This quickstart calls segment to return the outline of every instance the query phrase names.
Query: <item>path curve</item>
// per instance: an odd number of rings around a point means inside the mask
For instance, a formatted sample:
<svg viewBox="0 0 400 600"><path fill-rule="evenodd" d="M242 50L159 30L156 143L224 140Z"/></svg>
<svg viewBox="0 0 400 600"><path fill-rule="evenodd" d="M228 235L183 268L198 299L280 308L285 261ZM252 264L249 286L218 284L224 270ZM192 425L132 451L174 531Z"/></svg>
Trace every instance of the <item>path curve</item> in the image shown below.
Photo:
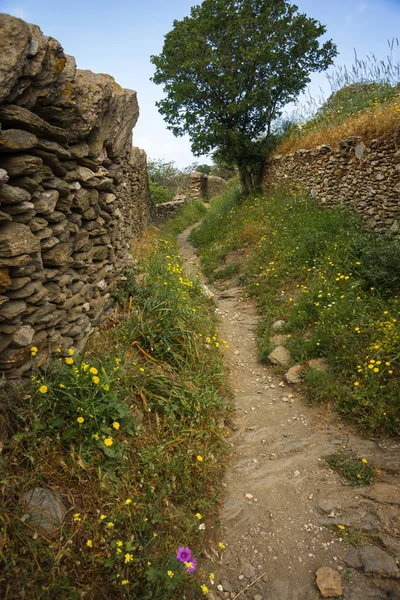
<svg viewBox="0 0 400 600"><path fill-rule="evenodd" d="M276 372L275 368L263 365L258 361L254 328L259 319L254 302L246 296L242 287L209 286L215 295L216 311L220 318L220 335L230 346L226 358L234 391L235 421L228 439L232 449L231 458L223 485L225 489L224 502L220 514L226 547L210 598L248 598L256 600L316 600L322 597L315 584L315 573L321 567L331 567L341 576L344 600L400 600L400 586L395 559L400 560L400 444L394 440L362 439L332 415L328 409L311 407L302 402L296 387L288 385ZM338 449L351 450L373 463L380 469L377 481L371 486L352 488L328 466L323 457L335 453ZM182 258L187 272L204 280L200 268L200 261L188 239L191 227L178 236ZM358 532L355 540L361 547L355 548L341 538L337 525L344 525L344 532Z"/></svg>

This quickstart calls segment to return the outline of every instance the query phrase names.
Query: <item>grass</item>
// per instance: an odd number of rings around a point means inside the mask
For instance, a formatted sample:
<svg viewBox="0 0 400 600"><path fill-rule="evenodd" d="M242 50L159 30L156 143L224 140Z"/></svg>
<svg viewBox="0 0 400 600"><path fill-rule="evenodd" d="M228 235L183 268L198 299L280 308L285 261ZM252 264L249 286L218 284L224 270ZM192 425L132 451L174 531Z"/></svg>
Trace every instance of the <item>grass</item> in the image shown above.
<svg viewBox="0 0 400 600"><path fill-rule="evenodd" d="M376 471L368 462L365 458L361 458L349 453L339 451L325 458L326 462L343 477L347 479L352 486L363 486L371 484L371 483L376 475Z"/></svg>
<svg viewBox="0 0 400 600"><path fill-rule="evenodd" d="M294 362L304 362L313 358L325 358L329 367L328 373L305 372L306 393L313 401L330 401L342 415L370 432L394 434L400 432L400 406L399 397L400 375L400 333L398 296L400 291L400 242L379 238L365 231L357 217L342 211L318 207L309 199L300 194L290 196L280 193L250 197L238 205L237 191L231 190L214 202L200 226L192 231L192 240L199 249L205 273L211 278L225 256L234 250L245 250L240 278L257 300L263 319L258 331L259 354L264 360L271 349L272 324L279 319L286 321L283 330Z"/></svg>
<svg viewBox="0 0 400 600"><path fill-rule="evenodd" d="M119 306L89 342L82 355L62 349L45 371L37 369L27 394L11 400L1 425L7 432L1 457L0 516L1 545L0 596L5 599L36 598L41 600L89 598L145 599L198 598L209 581L209 574L202 552L206 537L205 525L215 509L221 494L220 484L226 452L225 433L220 421L227 416L229 393L223 366L224 343L218 339L212 302L205 297L198 282L187 278L182 269L175 241L168 231L178 231L198 218L197 205L185 208L176 221L169 221L160 237L150 230L138 243L134 254L138 261L137 273L127 273L123 288L119 290ZM61 528L53 537L33 528L20 499L24 492L38 486L53 490L62 500L68 512ZM197 572L193 574L175 557L179 546L189 546L198 560ZM216 558L223 547L222 540L213 540Z"/></svg>
<svg viewBox="0 0 400 600"><path fill-rule="evenodd" d="M300 149L313 149L322 144L337 146L341 139L352 136L361 136L365 144L380 136L389 137L400 127L400 84L394 85L374 82L376 83L357 83L346 86L330 97L318 110L314 117L299 125L291 127L288 135L276 149L276 154L287 154Z"/></svg>

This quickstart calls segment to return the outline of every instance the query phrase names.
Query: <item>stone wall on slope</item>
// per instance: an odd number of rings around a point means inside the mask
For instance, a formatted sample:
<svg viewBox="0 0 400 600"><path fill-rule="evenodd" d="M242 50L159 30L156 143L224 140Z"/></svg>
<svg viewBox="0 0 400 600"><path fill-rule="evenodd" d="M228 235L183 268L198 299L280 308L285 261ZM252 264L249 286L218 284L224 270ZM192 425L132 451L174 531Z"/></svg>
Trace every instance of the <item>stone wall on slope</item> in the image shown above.
<svg viewBox="0 0 400 600"><path fill-rule="evenodd" d="M0 19L0 371L8 379L18 378L31 367L31 346L37 347L39 365L57 348L80 348L112 302L112 295L125 269L131 263L130 244L148 225L154 213L148 190L146 156L142 150L132 147L132 131L139 114L136 92L120 88L111 76L77 70L74 58L65 54L58 40L43 35L38 27L2 13Z"/></svg>
<svg viewBox="0 0 400 600"><path fill-rule="evenodd" d="M300 187L309 191L319 204L329 206L341 205L361 214L366 227L378 233L384 233L398 236L400 229L400 152L393 139L379 138L365 145L360 137L351 137L341 141L338 147L323 145L311 150L301 150L284 156L280 155L275 156L267 163L265 183L267 187L284 185L286 189L296 190Z"/></svg>

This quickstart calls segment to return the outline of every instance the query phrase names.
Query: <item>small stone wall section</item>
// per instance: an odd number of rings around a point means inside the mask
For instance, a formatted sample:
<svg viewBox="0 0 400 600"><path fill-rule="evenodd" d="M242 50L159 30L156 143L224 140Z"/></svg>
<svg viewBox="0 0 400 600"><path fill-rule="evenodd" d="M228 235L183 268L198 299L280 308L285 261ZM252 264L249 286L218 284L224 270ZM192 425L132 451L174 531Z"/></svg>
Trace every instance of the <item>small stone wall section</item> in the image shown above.
<svg viewBox="0 0 400 600"><path fill-rule="evenodd" d="M31 345L40 349L36 358L40 366L56 348L81 348L112 302L112 295L125 269L131 263L130 242L148 226L155 212L148 191L146 155L142 150L132 147L132 131L139 114L136 92L122 89L111 76L76 70L74 57L65 55L58 41L43 35L38 27L8 15L0 14L0 372L7 380L18 378L31 367Z"/></svg>
<svg viewBox="0 0 400 600"><path fill-rule="evenodd" d="M190 186L185 190L176 195L172 201L160 204L156 206L156 219L161 222L174 215L186 204L192 201L200 199L207 201L213 197L223 193L227 186L227 182L222 178L215 176L209 176L200 172L195 172L190 175Z"/></svg>
<svg viewBox="0 0 400 600"><path fill-rule="evenodd" d="M367 146L360 137L350 137L341 141L338 147L334 148L328 145L322 145L313 150L301 150L284 156L276 155L267 164L265 181L266 187L279 186L294 191L300 187L310 192L310 193L320 205L348 207L361 215L366 227L375 232L398 236L400 229L400 151L393 140L380 138L372 141Z"/></svg>

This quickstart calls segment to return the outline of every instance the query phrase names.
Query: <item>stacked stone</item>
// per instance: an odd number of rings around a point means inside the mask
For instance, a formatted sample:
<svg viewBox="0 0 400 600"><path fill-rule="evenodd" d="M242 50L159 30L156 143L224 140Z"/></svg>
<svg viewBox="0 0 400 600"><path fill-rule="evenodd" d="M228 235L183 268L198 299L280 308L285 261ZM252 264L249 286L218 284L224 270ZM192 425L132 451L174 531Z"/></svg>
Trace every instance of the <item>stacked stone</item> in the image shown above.
<svg viewBox="0 0 400 600"><path fill-rule="evenodd" d="M308 190L318 203L329 206L342 206L347 207L362 215L366 227L377 233L383 233L398 236L400 229L400 152L397 148L395 139L379 138L371 141L367 146L360 137L354 136L341 141L338 147L323 145L311 150L301 150L284 156L276 155L267 163L265 185L270 186L283 186L292 191L301 188Z"/></svg>
<svg viewBox="0 0 400 600"><path fill-rule="evenodd" d="M7 15L0 15L0 221L0 371L9 379L19 377L31 367L31 345L40 349L37 358L40 365L55 348L80 348L112 302L112 294L130 260L131 240L147 227L153 211L148 190L145 152L132 148L132 129L139 117L136 93L119 87L111 77L76 70L74 58L65 56L57 40L43 36L39 28Z"/></svg>

